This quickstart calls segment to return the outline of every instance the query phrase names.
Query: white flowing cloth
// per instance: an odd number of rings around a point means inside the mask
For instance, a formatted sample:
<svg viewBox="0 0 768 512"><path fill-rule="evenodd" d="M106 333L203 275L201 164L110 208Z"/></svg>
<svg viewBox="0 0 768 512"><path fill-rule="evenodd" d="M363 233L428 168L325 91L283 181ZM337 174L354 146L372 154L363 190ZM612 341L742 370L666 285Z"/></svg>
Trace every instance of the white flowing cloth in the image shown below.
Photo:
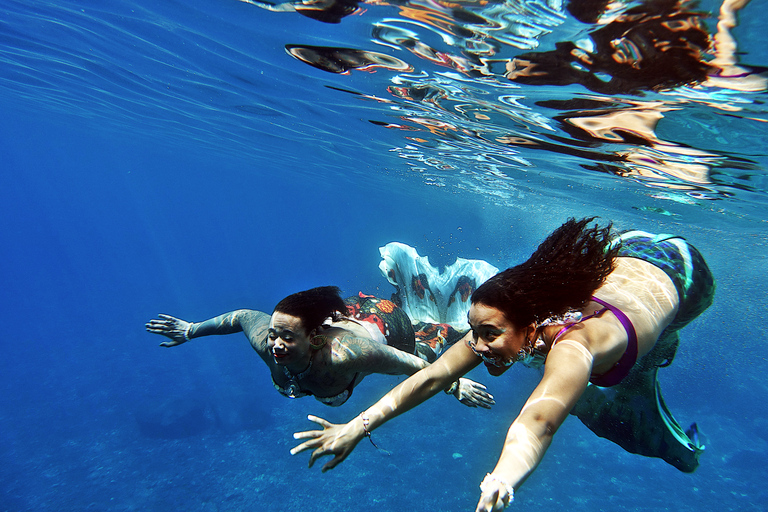
<svg viewBox="0 0 768 512"><path fill-rule="evenodd" d="M459 330L468 330L467 315L470 305L469 294L489 278L498 273L498 269L485 261L459 258L441 272L430 264L428 257L419 255L415 249L403 243L392 242L379 249L382 258L379 267L385 278L397 288L402 308L414 324L420 322L449 324ZM466 277L470 283L460 283L461 277ZM427 279L419 278L421 274Z"/></svg>

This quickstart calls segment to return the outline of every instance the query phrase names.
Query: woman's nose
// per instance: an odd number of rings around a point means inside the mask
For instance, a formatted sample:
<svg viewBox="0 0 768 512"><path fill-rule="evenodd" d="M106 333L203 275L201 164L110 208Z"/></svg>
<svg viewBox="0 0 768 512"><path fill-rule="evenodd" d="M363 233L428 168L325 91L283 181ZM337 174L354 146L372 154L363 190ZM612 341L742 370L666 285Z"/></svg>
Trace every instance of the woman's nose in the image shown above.
<svg viewBox="0 0 768 512"><path fill-rule="evenodd" d="M489 348L485 342L482 339L478 338L475 343L475 349L478 353L485 354L489 352Z"/></svg>

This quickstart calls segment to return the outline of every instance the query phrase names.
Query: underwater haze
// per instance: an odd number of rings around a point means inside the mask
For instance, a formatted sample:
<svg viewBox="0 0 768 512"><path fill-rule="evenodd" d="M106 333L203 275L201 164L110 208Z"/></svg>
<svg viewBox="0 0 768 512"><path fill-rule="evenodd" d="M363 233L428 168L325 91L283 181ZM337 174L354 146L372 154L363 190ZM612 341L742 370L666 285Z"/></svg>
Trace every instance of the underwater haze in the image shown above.
<svg viewBox="0 0 768 512"><path fill-rule="evenodd" d="M730 26L719 1L569 2L557 0L468 0L322 1L279 4L237 1L0 1L0 326L0 511L396 511L470 511L478 504L480 480L493 469L510 424L541 375L521 367L493 379L480 367L468 376L487 385L498 401L492 411L466 408L443 394L376 431L376 441L390 456L365 442L340 466L327 474L307 467L307 453L291 457L292 433L312 428L307 413L345 423L404 378L372 374L341 408L329 408L311 398L288 400L274 390L268 371L242 334L202 338L176 348L159 348L162 337L146 332L143 324L161 312L197 322L240 307L267 311L289 293L320 285L337 284L346 296L364 292L388 298L395 290L379 272L379 248L392 241L410 244L439 268L461 258L483 259L501 269L524 261L546 235L570 217L598 216L616 227L682 235L705 255L718 283L714 305L684 330L675 363L659 373L667 404L684 426L695 421L707 444L698 470L687 475L660 460L629 454L568 417L539 467L517 494L513 508L532 511L761 511L767 509L768 405L765 290L768 286L768 81L768 35L763 26L768 0L738 2ZM665 62L660 29L691 58ZM641 10L626 27L617 25L634 8Z"/></svg>

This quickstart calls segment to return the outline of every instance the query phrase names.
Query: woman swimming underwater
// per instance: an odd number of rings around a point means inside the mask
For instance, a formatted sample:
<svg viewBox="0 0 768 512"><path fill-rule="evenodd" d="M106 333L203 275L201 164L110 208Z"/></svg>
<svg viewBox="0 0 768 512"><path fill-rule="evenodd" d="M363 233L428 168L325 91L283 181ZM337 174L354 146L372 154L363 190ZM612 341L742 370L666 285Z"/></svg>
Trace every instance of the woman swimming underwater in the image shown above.
<svg viewBox="0 0 768 512"><path fill-rule="evenodd" d="M334 456L323 467L324 472L341 463L364 437L369 437L375 428L427 400L482 362L492 376L501 375L515 363L544 367L543 377L510 427L500 457L494 469L482 480L477 512L501 510L512 502L515 492L539 464L554 435L569 413L578 416L591 430L631 452L663 459L686 473L695 470L702 449L693 430L686 434L665 406L657 379L658 368L670 365L679 344L678 331L712 304L715 287L713 277L700 252L680 237L631 231L616 235L610 227L589 226L593 218L569 220L548 236L527 261L494 276L473 291L468 318L472 331L460 342L455 344L432 365L416 373L348 423L339 426L314 416L308 417L323 429L293 434L303 442L291 450L292 455L310 449L309 467L321 456Z"/></svg>

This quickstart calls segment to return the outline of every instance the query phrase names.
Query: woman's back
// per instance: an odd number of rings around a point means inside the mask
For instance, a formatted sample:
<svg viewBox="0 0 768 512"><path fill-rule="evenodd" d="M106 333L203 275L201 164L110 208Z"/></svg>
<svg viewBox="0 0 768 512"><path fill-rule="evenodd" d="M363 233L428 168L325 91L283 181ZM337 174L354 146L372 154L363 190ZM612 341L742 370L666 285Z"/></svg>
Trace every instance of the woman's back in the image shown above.
<svg viewBox="0 0 768 512"><path fill-rule="evenodd" d="M615 269L607 278L604 284L594 292L594 296L621 310L628 318L636 332L638 344L638 358L650 351L666 326L671 322L678 310L679 300L675 286L665 272L652 264L636 258L618 257ZM626 329L615 315L606 312L596 319L585 323L583 335L588 338L591 352L596 355L594 372L598 374L607 369L619 359L626 348L627 338ZM588 314L603 307L592 302L583 313Z"/></svg>

